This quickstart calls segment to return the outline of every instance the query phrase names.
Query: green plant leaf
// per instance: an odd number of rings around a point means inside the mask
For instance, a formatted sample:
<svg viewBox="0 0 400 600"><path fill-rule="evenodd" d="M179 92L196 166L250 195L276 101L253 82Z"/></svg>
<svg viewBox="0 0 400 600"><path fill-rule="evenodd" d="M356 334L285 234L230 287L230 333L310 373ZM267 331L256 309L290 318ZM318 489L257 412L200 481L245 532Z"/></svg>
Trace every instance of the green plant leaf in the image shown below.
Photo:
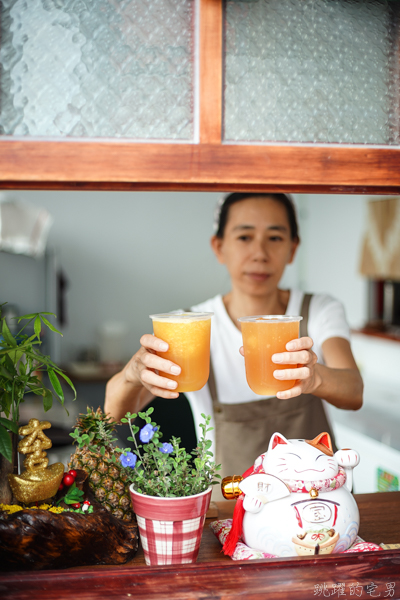
<svg viewBox="0 0 400 600"><path fill-rule="evenodd" d="M63 400L64 402L64 394L62 388L58 379L57 376L53 370L49 368L48 370L47 370L50 381L55 392L62 402Z"/></svg>
<svg viewBox="0 0 400 600"><path fill-rule="evenodd" d="M4 456L11 464L12 461L12 444L10 436L5 428L0 424L0 454Z"/></svg>
<svg viewBox="0 0 400 600"><path fill-rule="evenodd" d="M4 365L8 372L12 374L13 377L19 376L14 365L14 363L9 354L7 354L4 358Z"/></svg>
<svg viewBox="0 0 400 600"><path fill-rule="evenodd" d="M38 316L36 316L34 323L34 331L37 338L40 339L41 331L41 322L39 314Z"/></svg>
<svg viewBox="0 0 400 600"><path fill-rule="evenodd" d="M44 411L46 412L51 409L53 402L53 396L50 390L46 390L46 391L43 397L43 403Z"/></svg>
<svg viewBox="0 0 400 600"><path fill-rule="evenodd" d="M13 376L11 375L10 374L8 370L2 365L0 365L0 375L10 380L13 380Z"/></svg>
<svg viewBox="0 0 400 600"><path fill-rule="evenodd" d="M70 487L64 497L60 498L57 502L57 506L61 501L63 501L67 504L72 504L83 501L84 496L84 492L78 489L76 486L75 481Z"/></svg>
<svg viewBox="0 0 400 600"><path fill-rule="evenodd" d="M22 361L20 361L18 365L20 374L21 376L25 376L26 374L26 366L24 362Z"/></svg>
<svg viewBox="0 0 400 600"><path fill-rule="evenodd" d="M4 339L9 345L13 347L17 347L17 342L11 333L6 322L5 318L3 318L2 321L2 334Z"/></svg>
<svg viewBox="0 0 400 600"><path fill-rule="evenodd" d="M74 396L73 400L75 400L77 396L76 390L71 380L70 379L64 372L57 368L56 370L57 374L63 378L69 385L73 391L74 392Z"/></svg>
<svg viewBox="0 0 400 600"><path fill-rule="evenodd" d="M0 417L0 424L4 426L7 430L8 429L17 434L18 432L18 424L14 422L11 420Z"/></svg>
<svg viewBox="0 0 400 600"><path fill-rule="evenodd" d="M31 314L25 315L18 317L18 324L21 320L28 319L32 319L37 316L38 313L33 313Z"/></svg>
<svg viewBox="0 0 400 600"><path fill-rule="evenodd" d="M62 336L64 335L58 330L54 327L51 322L42 315L45 314L52 314L50 313L40 313L41 318L43 322L50 330L58 334Z"/></svg>

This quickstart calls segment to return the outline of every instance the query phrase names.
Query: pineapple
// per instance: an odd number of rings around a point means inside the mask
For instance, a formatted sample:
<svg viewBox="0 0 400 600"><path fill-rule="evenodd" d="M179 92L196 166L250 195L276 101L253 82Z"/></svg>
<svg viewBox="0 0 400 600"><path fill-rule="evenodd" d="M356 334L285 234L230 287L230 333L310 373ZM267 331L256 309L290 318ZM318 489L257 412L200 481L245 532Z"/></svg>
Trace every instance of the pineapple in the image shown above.
<svg viewBox="0 0 400 600"><path fill-rule="evenodd" d="M123 472L123 468L118 460L120 453L115 450L113 443L117 440L113 436L115 429L115 423L99 408L95 411L88 407L86 414L80 414L76 423L76 428L72 436L78 444L76 451L71 457L68 467L72 469L83 469L89 476L89 485L93 492L97 501L116 517L130 522L133 518L129 490L129 486L126 482L126 476Z"/></svg>

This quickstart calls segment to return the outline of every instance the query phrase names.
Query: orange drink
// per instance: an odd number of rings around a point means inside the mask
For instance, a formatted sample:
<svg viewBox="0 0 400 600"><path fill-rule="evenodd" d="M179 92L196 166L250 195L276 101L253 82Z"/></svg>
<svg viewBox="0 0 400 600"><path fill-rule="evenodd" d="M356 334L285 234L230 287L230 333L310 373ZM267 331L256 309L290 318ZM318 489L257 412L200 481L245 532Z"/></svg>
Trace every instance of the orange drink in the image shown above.
<svg viewBox="0 0 400 600"><path fill-rule="evenodd" d="M274 396L279 391L286 391L294 386L296 380L287 380L281 381L274 378L273 371L281 369L296 368L298 365L288 364L276 364L271 361L272 354L286 352L286 345L289 341L299 337L299 323L302 317L290 317L275 315L265 315L263 316L245 317L239 318L243 339L246 375L247 381L251 389L257 394L265 396Z"/></svg>
<svg viewBox="0 0 400 600"><path fill-rule="evenodd" d="M173 391L182 392L195 391L201 389L207 382L209 375L211 318L214 313L200 313L188 312L186 313L171 313L156 315L152 315L154 335L169 344L169 350L165 352L156 352L159 356L172 361L181 367L181 373L177 376L160 372L170 379L177 381L178 387Z"/></svg>

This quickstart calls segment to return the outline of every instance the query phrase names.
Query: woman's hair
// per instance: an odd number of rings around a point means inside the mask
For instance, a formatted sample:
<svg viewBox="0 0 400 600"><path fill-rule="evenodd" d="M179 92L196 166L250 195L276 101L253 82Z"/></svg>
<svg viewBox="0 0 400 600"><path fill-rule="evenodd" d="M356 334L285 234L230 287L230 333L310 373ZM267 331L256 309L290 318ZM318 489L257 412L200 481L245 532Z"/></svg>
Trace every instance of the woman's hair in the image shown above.
<svg viewBox="0 0 400 600"><path fill-rule="evenodd" d="M281 193L257 193L247 192L245 193L231 193L221 199L217 206L215 218L215 235L219 238L223 238L226 225L228 218L230 207L235 203L251 197L261 198L263 197L267 197L271 198L284 206L287 214L290 230L292 240L299 240L298 224L297 221L296 210L293 202L288 195Z"/></svg>

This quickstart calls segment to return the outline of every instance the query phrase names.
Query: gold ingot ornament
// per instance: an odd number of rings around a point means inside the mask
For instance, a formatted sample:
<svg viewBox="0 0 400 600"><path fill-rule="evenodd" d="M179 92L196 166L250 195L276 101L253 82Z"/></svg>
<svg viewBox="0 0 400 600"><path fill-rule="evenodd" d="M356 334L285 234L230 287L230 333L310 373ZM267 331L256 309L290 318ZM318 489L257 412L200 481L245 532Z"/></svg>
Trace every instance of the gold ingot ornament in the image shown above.
<svg viewBox="0 0 400 600"><path fill-rule="evenodd" d="M51 440L44 434L43 429L47 429L51 427L50 422L31 418L28 424L19 428L18 434L25 437L18 443L18 451L22 454L28 455L24 461L24 467L27 469L19 475L9 474L8 476L10 487L15 498L20 502L27 504L43 500L50 498L56 494L59 488L64 472L64 466L61 462L48 465L47 453L43 450L51 448L52 444Z"/></svg>

